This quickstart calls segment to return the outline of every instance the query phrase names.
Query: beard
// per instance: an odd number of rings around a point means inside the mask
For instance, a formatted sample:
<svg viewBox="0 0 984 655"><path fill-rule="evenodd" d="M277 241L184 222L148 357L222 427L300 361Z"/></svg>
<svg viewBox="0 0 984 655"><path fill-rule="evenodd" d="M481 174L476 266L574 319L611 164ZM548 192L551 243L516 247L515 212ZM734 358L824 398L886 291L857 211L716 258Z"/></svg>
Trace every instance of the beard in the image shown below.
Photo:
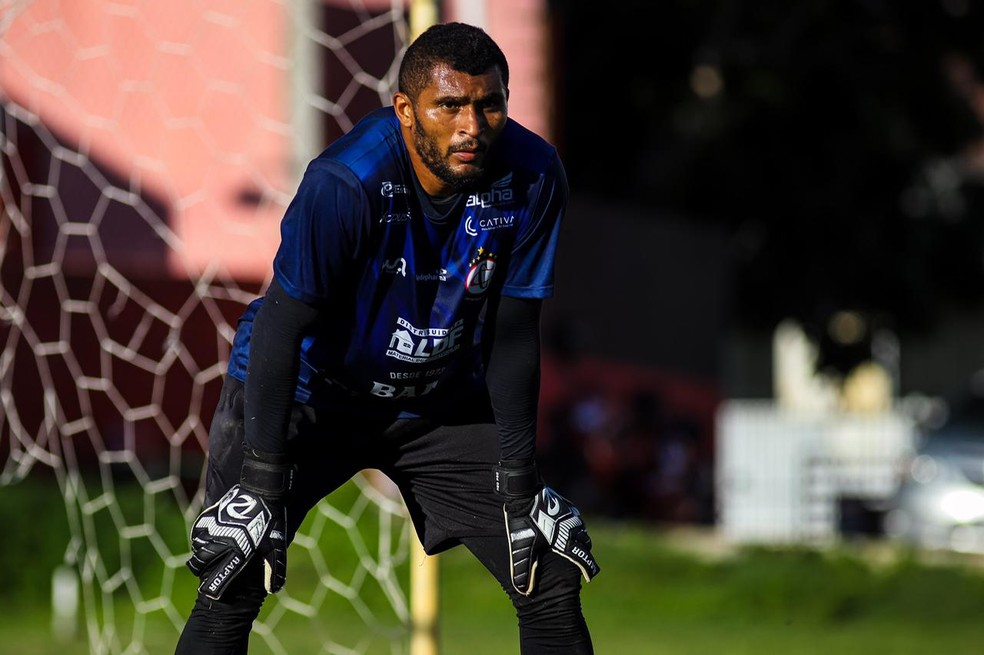
<svg viewBox="0 0 984 655"><path fill-rule="evenodd" d="M448 163L448 159L453 151L450 147L446 152L441 152L436 138L423 129L421 122L415 112L415 128L413 134L414 144L418 154L425 165L438 179L456 192L462 191L476 183L484 175L484 167L476 164L467 171L461 172L453 170Z"/></svg>

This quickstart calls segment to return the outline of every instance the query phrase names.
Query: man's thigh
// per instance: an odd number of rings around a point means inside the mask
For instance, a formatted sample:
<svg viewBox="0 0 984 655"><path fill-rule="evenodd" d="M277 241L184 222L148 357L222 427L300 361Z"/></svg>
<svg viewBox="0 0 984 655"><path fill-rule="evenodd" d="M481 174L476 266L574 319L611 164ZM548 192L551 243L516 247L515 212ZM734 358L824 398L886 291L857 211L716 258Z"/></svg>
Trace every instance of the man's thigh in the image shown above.
<svg viewBox="0 0 984 655"><path fill-rule="evenodd" d="M461 538L471 536L490 536L503 534L502 502L494 493L493 466L498 460L499 445L497 429L493 423L487 422L467 424L437 425L424 421L407 421L397 425L384 436L394 459L381 468L399 487L425 551L435 553L460 543Z"/></svg>
<svg viewBox="0 0 984 655"><path fill-rule="evenodd" d="M309 511L323 498L342 485L366 465L367 446L374 436L368 433L371 424L342 417L320 415L309 407L295 403L291 411L286 438L287 451L295 467L291 491L286 504L288 537L291 539ZM244 426L244 383L228 375L223 386L210 429L208 445L208 463L205 506L216 503L228 489L239 482L243 460ZM377 439L383 428L377 425Z"/></svg>

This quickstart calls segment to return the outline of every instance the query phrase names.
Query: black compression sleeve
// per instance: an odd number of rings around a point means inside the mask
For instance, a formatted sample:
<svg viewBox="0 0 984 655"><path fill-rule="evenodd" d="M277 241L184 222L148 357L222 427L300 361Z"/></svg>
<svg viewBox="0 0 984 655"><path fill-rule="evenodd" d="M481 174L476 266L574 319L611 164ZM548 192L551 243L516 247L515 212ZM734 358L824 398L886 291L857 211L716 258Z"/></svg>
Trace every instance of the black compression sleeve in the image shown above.
<svg viewBox="0 0 984 655"><path fill-rule="evenodd" d="M244 396L245 410L245 441L248 446L263 453L282 454L286 449L286 432L297 382L300 358L299 350L303 335L318 317L318 310L287 295L275 279L271 284L254 319Z"/></svg>
<svg viewBox="0 0 984 655"><path fill-rule="evenodd" d="M500 436L500 461L534 460L540 378L540 300L502 297L496 310L493 339L489 356L486 378L494 414Z"/></svg>

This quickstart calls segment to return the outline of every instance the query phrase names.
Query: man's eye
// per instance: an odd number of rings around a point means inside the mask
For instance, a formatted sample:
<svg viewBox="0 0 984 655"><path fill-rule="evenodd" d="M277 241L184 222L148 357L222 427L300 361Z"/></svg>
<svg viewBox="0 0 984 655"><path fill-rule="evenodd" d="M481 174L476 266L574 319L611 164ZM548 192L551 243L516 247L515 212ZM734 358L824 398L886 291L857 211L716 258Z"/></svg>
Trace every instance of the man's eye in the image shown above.
<svg viewBox="0 0 984 655"><path fill-rule="evenodd" d="M493 100L482 104L482 110L487 113L493 113L500 112L504 110L504 103L499 100Z"/></svg>

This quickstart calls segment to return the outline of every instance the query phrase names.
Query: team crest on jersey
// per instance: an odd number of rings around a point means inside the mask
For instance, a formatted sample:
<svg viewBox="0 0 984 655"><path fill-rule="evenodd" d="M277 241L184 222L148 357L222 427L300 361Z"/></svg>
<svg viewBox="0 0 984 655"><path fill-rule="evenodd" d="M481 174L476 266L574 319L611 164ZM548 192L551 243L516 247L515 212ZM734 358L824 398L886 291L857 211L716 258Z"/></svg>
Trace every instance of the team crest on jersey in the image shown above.
<svg viewBox="0 0 984 655"><path fill-rule="evenodd" d="M496 255L488 251L483 247L479 247L477 254L470 262L467 274L465 280L465 285L467 293L473 296L479 296L485 293L489 288L496 265Z"/></svg>

